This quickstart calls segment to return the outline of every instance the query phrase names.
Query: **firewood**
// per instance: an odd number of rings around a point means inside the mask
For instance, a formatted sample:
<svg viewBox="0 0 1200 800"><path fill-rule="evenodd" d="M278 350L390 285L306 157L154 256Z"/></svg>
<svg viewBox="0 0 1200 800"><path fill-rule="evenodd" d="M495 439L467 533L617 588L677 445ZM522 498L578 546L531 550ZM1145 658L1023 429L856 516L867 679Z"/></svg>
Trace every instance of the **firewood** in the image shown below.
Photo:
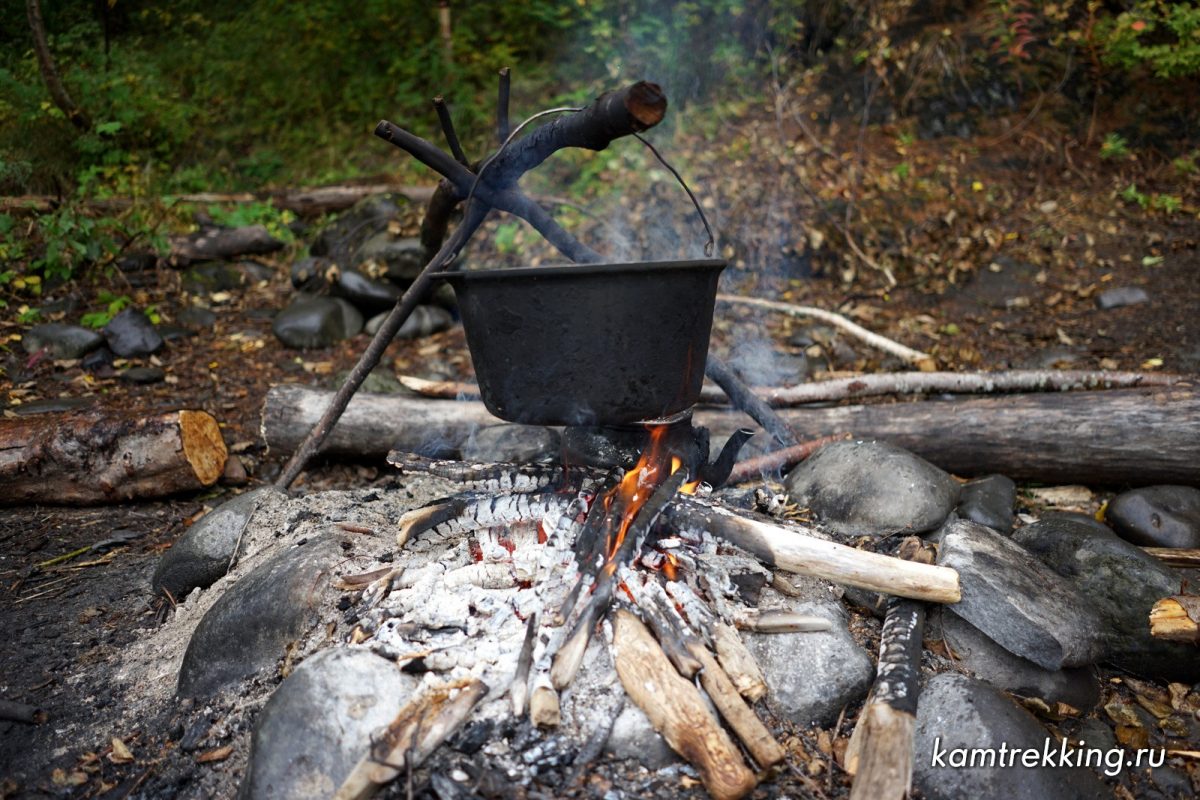
<svg viewBox="0 0 1200 800"><path fill-rule="evenodd" d="M876 679L850 740L845 759L847 771L856 776L851 793L852 800L901 800L910 793L913 767L913 742L920 676L925 607L921 602L893 597L889 602L882 630ZM933 547L913 536L902 542L899 555L907 561L922 564L932 564L936 554Z"/></svg>
<svg viewBox="0 0 1200 800"><path fill-rule="evenodd" d="M743 516L696 497L679 496L671 503L664 514L666 524L676 529L711 533L746 550L767 564L786 571L823 578L834 582L887 594L940 603L957 603L961 598L957 572L945 567L917 563L857 549L805 535L801 527L787 528L768 522Z"/></svg>
<svg viewBox="0 0 1200 800"><path fill-rule="evenodd" d="M1144 547L1143 551L1153 556L1167 566L1186 568L1200 568L1200 549L1172 548Z"/></svg>
<svg viewBox="0 0 1200 800"><path fill-rule="evenodd" d="M403 707L368 753L357 764L334 795L334 800L363 800L372 796L379 788L407 770L417 767L444 741L466 721L472 709L488 693L488 686L477 679L470 679L465 682L438 687L422 692Z"/></svg>
<svg viewBox="0 0 1200 800"><path fill-rule="evenodd" d="M529 709L530 721L539 728L553 728L559 726L561 719L560 705L558 693L550 681L549 674L540 671L535 677L529 699Z"/></svg>
<svg viewBox="0 0 1200 800"><path fill-rule="evenodd" d="M709 794L717 800L737 800L747 795L756 785L755 775L746 766L735 744L713 716L695 686L677 673L644 624L628 611L617 610L613 618L613 655L618 675L625 690L671 747L697 769Z"/></svg>
<svg viewBox="0 0 1200 800"><path fill-rule="evenodd" d="M1165 640L1191 643L1200 645L1200 595L1178 595L1161 599L1155 603L1150 612L1149 621L1152 636Z"/></svg>
<svg viewBox="0 0 1200 800"><path fill-rule="evenodd" d="M946 470L962 476L1001 473L1017 479L1057 484L1067 483L1151 485L1157 483L1200 483L1200 393L1196 388L1177 386L1163 389L1123 389L979 398L953 402L931 401L784 410L780 412L793 428L815 436L852 432L861 439L880 439L904 447ZM370 395L353 401L322 452L381 460L393 446L414 450L436 445L444 455L455 452L478 428L499 423L479 402L424 399L391 395ZM271 388L264 403L263 432L267 444L276 452L291 452L333 393L291 385ZM701 409L694 416L695 423L709 428L715 436L729 434L749 421L742 413Z"/></svg>
<svg viewBox="0 0 1200 800"><path fill-rule="evenodd" d="M211 485L223 475L227 453L217 421L206 412L191 410L160 412L145 417L105 410L52 413L0 419L0 484L5 487L0 496L0 504L40 503L86 505L155 497L200 489Z"/></svg>
<svg viewBox="0 0 1200 800"><path fill-rule="evenodd" d="M852 438L850 433L825 436L742 461L737 463L727 478L726 483L731 485L759 478L763 473L789 469L807 458L819 449L827 444Z"/></svg>
<svg viewBox="0 0 1200 800"><path fill-rule="evenodd" d="M745 645L740 635L735 628L725 623L716 623L712 629L713 642L719 662L742 696L752 703L759 701L768 694L768 688L764 677L756 661Z"/></svg>

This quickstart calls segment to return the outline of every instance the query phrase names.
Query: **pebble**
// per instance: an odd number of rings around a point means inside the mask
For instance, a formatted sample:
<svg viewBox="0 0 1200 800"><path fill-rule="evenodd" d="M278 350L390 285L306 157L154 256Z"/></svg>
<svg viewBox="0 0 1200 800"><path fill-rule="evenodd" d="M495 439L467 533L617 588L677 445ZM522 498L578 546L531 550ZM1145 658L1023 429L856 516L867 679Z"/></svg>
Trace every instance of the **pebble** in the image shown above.
<svg viewBox="0 0 1200 800"><path fill-rule="evenodd" d="M839 602L814 597L810 600L783 598L772 590L764 589L761 606L786 610L805 615L821 617L831 622L829 631L788 634L742 633L743 639L762 671L769 689L767 702L776 712L803 727L833 723L844 707L864 698L874 677L874 666L869 655L853 638L848 630L846 612Z"/></svg>
<svg viewBox="0 0 1200 800"><path fill-rule="evenodd" d="M525 463L550 459L561 453L561 438L555 430L541 426L505 424L483 428L474 433L463 447L462 458L467 461L487 461Z"/></svg>
<svg viewBox="0 0 1200 800"><path fill-rule="evenodd" d="M125 370L119 373L119 378L126 382L135 384L146 385L162 382L165 378L166 374L163 368L153 367L133 367Z"/></svg>
<svg viewBox="0 0 1200 800"><path fill-rule="evenodd" d="M240 287L245 283L244 274L226 262L205 262L190 267L181 274L181 283L183 290L193 294L210 294L223 291L231 291Z"/></svg>
<svg viewBox="0 0 1200 800"><path fill-rule="evenodd" d="M1082 800L1086 798L1112 798L1112 794L1090 768L1043 763L1043 753L1052 753L1056 759L1062 745L1037 719L987 683L950 671L930 678L921 692L915 729L913 786L927 800L960 800L964 798L1003 798L1007 800ZM1016 748L1033 750L1038 758L1029 766L1017 760L1012 766L989 766L980 760L994 752L998 760ZM966 766L974 755L976 766Z"/></svg>
<svg viewBox="0 0 1200 800"><path fill-rule="evenodd" d="M1063 702L1085 713L1096 705L1100 697L1100 685L1093 670L1087 667L1047 670L1006 650L959 616L943 611L931 616L929 639L941 637L957 657L956 663L997 688L1023 696L1040 698L1051 704Z"/></svg>
<svg viewBox="0 0 1200 800"><path fill-rule="evenodd" d="M1012 539L1074 583L1090 608L1103 619L1102 627L1107 662L1144 677L1193 682L1200 680L1200 660L1193 646L1154 639L1149 632L1148 615L1156 600L1179 592L1181 575L1096 523L1063 515L1046 518L1016 531Z"/></svg>
<svg viewBox="0 0 1200 800"><path fill-rule="evenodd" d="M168 591L177 602L181 602L188 593L196 588L206 588L226 574L242 531L264 500L273 495L281 499L283 495L270 487L264 487L237 496L219 505L186 530L174 544L161 557L152 579L152 586L155 592Z"/></svg>
<svg viewBox="0 0 1200 800"><path fill-rule="evenodd" d="M938 564L956 569L959 573L962 601L946 608L962 617L1010 652L1049 670L1092 664L1102 656L1102 621L1089 599L1074 584L1034 558L1018 543L981 525L963 520L953 520L936 533L934 540L939 542Z"/></svg>
<svg viewBox="0 0 1200 800"><path fill-rule="evenodd" d="M361 758L370 752L373 735L393 721L397 711L405 705L417 685L417 679L400 671L394 663L365 649L338 649L324 650L305 660L274 692L260 713L251 740L249 758L239 796L249 798L294 798L331 797Z"/></svg>
<svg viewBox="0 0 1200 800"><path fill-rule="evenodd" d="M404 340L422 338L447 329L453 325L454 320L449 312L439 306L419 305L414 308L412 313L404 322L393 340ZM368 334L374 335L382 325L387 316L387 311L370 318L364 328Z"/></svg>
<svg viewBox="0 0 1200 800"><path fill-rule="evenodd" d="M1200 489L1187 486L1164 485L1135 489L1117 496L1107 507L1105 517L1119 536L1136 545L1152 547L1185 548L1200 548Z"/></svg>
<svg viewBox="0 0 1200 800"><path fill-rule="evenodd" d="M365 313L370 313L389 310L393 307L401 295L399 288L392 284L373 280L355 270L343 269L338 272L335 284L331 288L332 294L346 299Z"/></svg>
<svg viewBox="0 0 1200 800"><path fill-rule="evenodd" d="M961 487L957 512L963 518L1006 534L1012 531L1014 523L1014 508L1016 500L1016 484L1008 477L996 474L970 481Z"/></svg>
<svg viewBox="0 0 1200 800"><path fill-rule="evenodd" d="M187 327L167 323L159 324L157 329L165 342L170 342L179 341L195 335L195 331Z"/></svg>
<svg viewBox="0 0 1200 800"><path fill-rule="evenodd" d="M217 317L215 313L209 309L201 306L189 306L178 313L175 318L179 324L193 330L212 328L215 324Z"/></svg>
<svg viewBox="0 0 1200 800"><path fill-rule="evenodd" d="M195 629L183 658L177 685L177 695L182 698L207 698L237 682L275 666L289 644L304 635L316 621L316 610L328 583L322 577L343 554L335 537L317 537L272 556L242 577L211 606Z"/></svg>
<svg viewBox="0 0 1200 800"><path fill-rule="evenodd" d="M145 314L138 309L127 307L116 315L102 331L109 347L115 355L124 358L148 356L163 348L164 341Z"/></svg>
<svg viewBox="0 0 1200 800"><path fill-rule="evenodd" d="M84 356L80 363L81 368L89 372L98 373L102 371L111 370L115 357L114 353L106 346L102 346Z"/></svg>
<svg viewBox="0 0 1200 800"><path fill-rule="evenodd" d="M883 536L901 532L921 532L936 529L954 509L959 493L959 484L947 473L912 453L890 444L874 441L847 441L826 445L788 474L785 484L788 493L795 502L808 507L830 528L842 534Z"/></svg>
<svg viewBox="0 0 1200 800"><path fill-rule="evenodd" d="M399 381L395 374L389 367L379 366L372 370L363 381L360 387L359 392L378 394L402 394L410 392ZM350 369L337 374L332 386L341 386L349 376Z"/></svg>
<svg viewBox="0 0 1200 800"><path fill-rule="evenodd" d="M1114 287L1099 294L1096 299L1096 304L1099 309L1106 310L1149 302L1150 298L1146 291L1139 287Z"/></svg>
<svg viewBox="0 0 1200 800"><path fill-rule="evenodd" d="M27 354L35 354L45 349L50 358L57 360L71 360L80 358L104 344L104 337L99 333L80 326L57 323L45 323L31 327L22 337L22 346Z"/></svg>
<svg viewBox="0 0 1200 800"><path fill-rule="evenodd" d="M351 303L339 298L300 296L274 318L272 328L276 336L288 347L303 349L328 347L339 341L353 337L362 330L363 316Z"/></svg>

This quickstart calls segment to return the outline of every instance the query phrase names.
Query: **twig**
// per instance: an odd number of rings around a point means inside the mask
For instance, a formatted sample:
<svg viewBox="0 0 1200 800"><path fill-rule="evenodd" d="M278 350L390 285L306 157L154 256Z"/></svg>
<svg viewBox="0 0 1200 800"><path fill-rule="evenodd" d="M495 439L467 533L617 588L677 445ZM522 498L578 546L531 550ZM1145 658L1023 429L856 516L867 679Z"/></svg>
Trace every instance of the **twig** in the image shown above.
<svg viewBox="0 0 1200 800"><path fill-rule="evenodd" d="M457 161L464 166L469 168L469 162L463 150L455 129L450 113L443 96L437 95L432 101L445 137L452 154Z"/></svg>
<svg viewBox="0 0 1200 800"><path fill-rule="evenodd" d="M510 70L507 66L499 70L497 105L497 138L499 142L505 142L509 133Z"/></svg>
<svg viewBox="0 0 1200 800"><path fill-rule="evenodd" d="M792 467L811 456L814 452L827 444L852 438L852 434L846 433L821 437L737 463L726 481L726 485L732 485L759 477L762 474Z"/></svg>
<svg viewBox="0 0 1200 800"><path fill-rule="evenodd" d="M747 386L738 378L731 368L715 355L710 353L706 367L706 375L719 385L729 397L733 404L744 411L783 445L788 446L796 444L798 440L795 433L790 426Z"/></svg>
<svg viewBox="0 0 1200 800"><path fill-rule="evenodd" d="M838 314L814 307L756 298L717 294L717 301L732 304L748 305L784 313L794 317L802 318L806 317L815 318L842 330L871 346L902 359L907 362L917 366L924 371L932 371L936 365L933 357L926 353L909 348L899 343L868 330Z"/></svg>

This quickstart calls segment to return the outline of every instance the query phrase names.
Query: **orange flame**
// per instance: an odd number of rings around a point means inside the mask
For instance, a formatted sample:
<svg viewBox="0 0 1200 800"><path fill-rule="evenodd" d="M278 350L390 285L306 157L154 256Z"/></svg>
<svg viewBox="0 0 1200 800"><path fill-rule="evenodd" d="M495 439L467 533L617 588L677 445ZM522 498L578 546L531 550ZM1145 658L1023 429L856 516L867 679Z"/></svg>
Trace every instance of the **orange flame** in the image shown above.
<svg viewBox="0 0 1200 800"><path fill-rule="evenodd" d="M621 519L615 535L610 535L607 542L607 562L604 568L606 572L615 571L616 565L613 561L638 513L659 485L683 466L682 460L676 456L668 456L665 445L669 426L665 425L649 426L650 442L641 455L635 467L626 474L617 486L604 497L605 510L610 512L615 503L620 503ZM684 492L689 486L694 492L696 482L685 485Z"/></svg>

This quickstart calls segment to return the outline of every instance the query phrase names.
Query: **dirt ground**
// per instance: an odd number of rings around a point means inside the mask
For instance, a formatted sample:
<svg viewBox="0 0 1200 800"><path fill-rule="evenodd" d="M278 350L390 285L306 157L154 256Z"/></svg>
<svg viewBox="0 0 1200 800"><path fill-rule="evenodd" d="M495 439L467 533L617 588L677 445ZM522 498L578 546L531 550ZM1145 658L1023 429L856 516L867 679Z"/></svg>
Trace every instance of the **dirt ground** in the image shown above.
<svg viewBox="0 0 1200 800"><path fill-rule="evenodd" d="M1200 220L1190 203L1196 179L1186 179L1184 211L1167 215L1124 203L1117 192L1134 177L1145 187L1165 178L1146 165L1118 167L1037 143L1051 134L1033 124L993 146L994 130L973 139L910 140L886 125L859 137L849 128L816 143L776 115L750 113L734 140L713 145L711 162L693 153L691 168L716 197L727 233L718 244L732 263L722 291L741 291L839 311L877 332L934 355L945 370L1056 367L1200 372ZM0 629L8 640L0 650L0 697L38 707L46 718L36 726L0 721L0 797L124 797L135 793L166 757L153 727L171 719L171 709L139 730L119 730L83 741L76 734L103 715L113 695L93 679L91 667L108 663L139 630L165 618L170 604L149 592L149 578L157 558L201 512L242 487L222 486L202 496L90 509L0 508ZM270 315L288 301L288 255L261 261L275 271L272 280L209 301L218 318L214 330L172 343L155 360L167 371L168 381L146 387L27 356L14 341L1 354L0 401L9 413L36 401L73 397L131 412L179 407L202 408L221 420L226 443L246 468L250 486L273 479L280 459L266 452L258 432L259 407L269 386L285 381L332 387L366 344L365 334L323 351L287 351L270 332ZM714 347L726 351L742 330L763 332L780 355L806 356L815 373L896 369L855 341L842 338L814 353L802 322L721 307ZM469 377L470 364L460 327L421 340L393 344L384 365L405 374L436 378ZM168 320L188 303L177 271L162 266L156 272L105 279L143 306L155 302ZM321 464L301 477L297 490L361 486L389 478L382 464ZM1142 287L1150 301L1107 311L1096 308L1097 294L1117 286ZM715 161L743 138L760 149L760 161L722 173ZM49 297L66 307L89 308L104 283L66 286ZM812 752L849 732L849 722L837 730L802 732ZM860 161L856 192L845 192L845 161ZM838 770L825 786L834 796L845 789L845 778ZM134 750L132 762L113 751L113 736ZM911 185L897 184L897 164L909 164ZM0 339L10 339L21 327L4 321ZM684 138L680 150L699 151L704 143ZM818 146L847 157L832 162ZM847 230L864 255L845 245ZM855 199L853 214L845 211L846 197ZM801 184L815 188L818 205Z"/></svg>

